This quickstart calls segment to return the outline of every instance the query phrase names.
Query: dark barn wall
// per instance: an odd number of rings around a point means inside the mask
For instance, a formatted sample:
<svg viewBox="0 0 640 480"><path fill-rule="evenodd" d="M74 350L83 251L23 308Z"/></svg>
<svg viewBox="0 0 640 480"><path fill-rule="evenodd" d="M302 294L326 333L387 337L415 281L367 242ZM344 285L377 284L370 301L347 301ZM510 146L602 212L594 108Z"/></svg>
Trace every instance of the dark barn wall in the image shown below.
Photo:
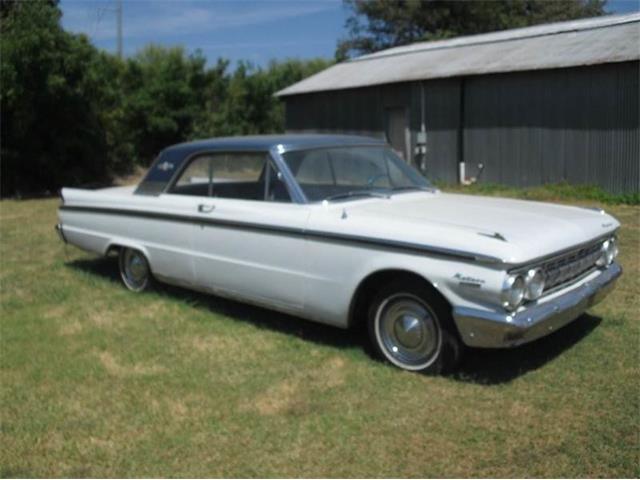
<svg viewBox="0 0 640 480"><path fill-rule="evenodd" d="M486 166L480 181L519 186L526 186L565 181L574 184L594 184L614 193L637 192L640 188L639 83L638 61L576 68L469 77L464 80L464 157L469 169L475 170L475 164L482 163Z"/></svg>
<svg viewBox="0 0 640 480"><path fill-rule="evenodd" d="M347 90L313 93L294 96L286 98L286 115L285 128L287 132L298 133L312 132L317 133L337 133L363 135L379 138L384 138L383 112L378 88L364 88L362 89Z"/></svg>
<svg viewBox="0 0 640 480"><path fill-rule="evenodd" d="M409 109L412 105L411 90L408 84L395 84L355 89L331 91L292 96L285 99L286 103L285 129L289 132L339 133L370 136L383 139L385 135L384 113L385 109L391 107L405 107Z"/></svg>
<svg viewBox="0 0 640 480"><path fill-rule="evenodd" d="M461 89L462 81L458 79L447 79L427 82L423 82L424 90L424 108L425 124L427 135L427 149L424 172L430 180L449 183L458 183L458 164L462 158L460 130L461 106ZM416 94L416 112L420 113L420 95ZM422 158L416 156L415 161L418 165L422 164ZM414 89L419 92L421 85L417 83ZM418 122L414 131L420 130L420 123Z"/></svg>
<svg viewBox="0 0 640 480"><path fill-rule="evenodd" d="M453 183L458 182L458 162L467 162L467 176L475 175L479 163L486 165L479 181L518 186L526 186L550 183L596 184L615 194L640 191L639 61L577 68L511 73L395 84L336 91L330 91L286 97L286 131L294 132L345 133L385 138L385 110L392 107L406 107L410 137L410 160L417 166L424 166L425 175L432 180ZM423 111L427 136L426 159L415 152L417 134L420 130Z"/></svg>

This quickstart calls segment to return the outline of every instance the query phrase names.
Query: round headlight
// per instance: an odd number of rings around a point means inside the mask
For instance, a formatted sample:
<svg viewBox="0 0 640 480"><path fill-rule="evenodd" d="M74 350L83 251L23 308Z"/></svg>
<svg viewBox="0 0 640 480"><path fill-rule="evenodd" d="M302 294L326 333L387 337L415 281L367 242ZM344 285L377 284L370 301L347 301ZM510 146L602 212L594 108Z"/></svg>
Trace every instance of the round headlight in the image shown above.
<svg viewBox="0 0 640 480"><path fill-rule="evenodd" d="M596 261L596 265L600 267L604 267L608 265L609 261L608 259L609 255L610 254L608 254L611 242L610 240L607 240L602 243L600 251L600 255Z"/></svg>
<svg viewBox="0 0 640 480"><path fill-rule="evenodd" d="M607 265L611 264L617 255L618 251L617 245L615 239L611 238L613 239L608 240L608 245L606 251L606 257Z"/></svg>
<svg viewBox="0 0 640 480"><path fill-rule="evenodd" d="M525 282L526 286L524 295L525 299L530 300L535 300L539 298L542 294L545 286L545 279L543 271L540 269L532 269L527 272Z"/></svg>
<svg viewBox="0 0 640 480"><path fill-rule="evenodd" d="M524 299L525 289L525 279L520 275L512 275L507 278L503 290L503 305L505 309L512 311L517 309Z"/></svg>
<svg viewBox="0 0 640 480"><path fill-rule="evenodd" d="M615 238L611 238L604 241L601 246L600 255L595 264L600 267L604 267L611 264L618 254L618 250L617 243Z"/></svg>

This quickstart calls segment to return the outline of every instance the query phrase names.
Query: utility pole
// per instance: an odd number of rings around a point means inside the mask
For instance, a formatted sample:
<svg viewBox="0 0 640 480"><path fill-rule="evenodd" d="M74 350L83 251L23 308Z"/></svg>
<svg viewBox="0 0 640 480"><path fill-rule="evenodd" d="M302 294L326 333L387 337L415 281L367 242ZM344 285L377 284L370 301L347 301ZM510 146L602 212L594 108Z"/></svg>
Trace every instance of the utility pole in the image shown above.
<svg viewBox="0 0 640 480"><path fill-rule="evenodd" d="M116 0L117 4L116 6L117 26L117 54L120 59L124 58L123 57L123 42L122 19L122 0Z"/></svg>

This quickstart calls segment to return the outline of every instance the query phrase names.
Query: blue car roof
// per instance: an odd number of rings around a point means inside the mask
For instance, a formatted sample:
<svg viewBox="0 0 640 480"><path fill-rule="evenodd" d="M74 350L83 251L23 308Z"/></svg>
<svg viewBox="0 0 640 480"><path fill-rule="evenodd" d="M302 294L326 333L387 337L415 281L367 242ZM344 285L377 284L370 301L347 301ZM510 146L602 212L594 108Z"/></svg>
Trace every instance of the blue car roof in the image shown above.
<svg viewBox="0 0 640 480"><path fill-rule="evenodd" d="M304 134L281 134L279 135L263 135L213 138L181 143L166 148L159 155L136 190L137 194L159 194L167 185L186 160L194 154L209 151L267 151L275 147L281 146L284 151L312 148L339 146L372 145L385 145L384 140L370 137L350 135Z"/></svg>
<svg viewBox="0 0 640 480"><path fill-rule="evenodd" d="M371 144L383 144L385 141L375 138L362 136L348 135L308 134L280 134L276 135L262 135L212 138L182 143L171 146L164 150L168 152L180 152L190 154L202 150L267 150L280 145L286 150L293 149L320 147Z"/></svg>

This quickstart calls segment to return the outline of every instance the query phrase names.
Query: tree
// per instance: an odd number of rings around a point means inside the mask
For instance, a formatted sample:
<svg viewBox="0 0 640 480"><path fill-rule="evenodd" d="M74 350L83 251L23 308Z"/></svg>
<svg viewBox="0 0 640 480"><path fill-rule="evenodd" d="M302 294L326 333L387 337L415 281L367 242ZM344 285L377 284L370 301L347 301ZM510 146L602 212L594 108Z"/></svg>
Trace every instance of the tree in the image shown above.
<svg viewBox="0 0 640 480"><path fill-rule="evenodd" d="M2 157L2 194L31 193L57 189L65 181L75 185L105 179L108 168L107 149L99 102L105 85L104 77L96 73L96 67L102 60L85 36L68 34L60 27L60 12L55 2L47 1L3 2L1 11L0 82Z"/></svg>
<svg viewBox="0 0 640 480"><path fill-rule="evenodd" d="M289 85L328 67L332 63L322 59L317 59L306 61L290 59L282 62L271 61L267 68L258 68L247 62L240 62L232 75L227 74L228 62L219 60L216 68L220 81L211 83L210 101L208 108L209 114L206 119L195 127L192 137L202 137L272 133L284 131L284 108L282 102L274 97L275 93Z"/></svg>
<svg viewBox="0 0 640 480"><path fill-rule="evenodd" d="M481 0L469 1L447 0L344 0L345 7L352 11L346 23L347 37L339 41L336 51L336 60L342 60L354 55L365 54L392 47L422 41L454 37L528 26L543 23L604 15L605 0Z"/></svg>
<svg viewBox="0 0 640 480"><path fill-rule="evenodd" d="M121 88L123 97L121 125L122 139L132 145L133 162L147 166L161 150L169 145L183 141L189 136L194 126L206 114L205 107L207 100L208 84L210 80L206 70L206 59L198 52L188 56L182 47L166 47L150 45L128 60L123 75Z"/></svg>

